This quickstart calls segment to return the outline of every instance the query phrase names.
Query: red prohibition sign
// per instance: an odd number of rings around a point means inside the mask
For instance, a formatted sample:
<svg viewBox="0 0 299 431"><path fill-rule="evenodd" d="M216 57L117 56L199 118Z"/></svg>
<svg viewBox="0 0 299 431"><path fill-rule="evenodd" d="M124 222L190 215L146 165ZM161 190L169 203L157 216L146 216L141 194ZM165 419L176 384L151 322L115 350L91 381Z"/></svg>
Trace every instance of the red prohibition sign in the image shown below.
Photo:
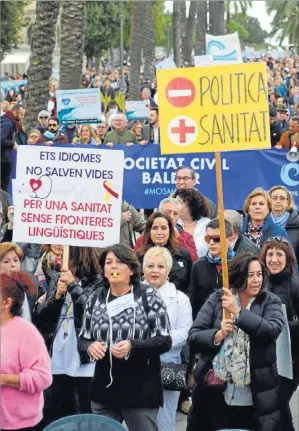
<svg viewBox="0 0 299 431"><path fill-rule="evenodd" d="M193 83L189 79L181 77L177 77L170 81L166 88L166 97L168 101L172 106L181 108L190 105L193 101L195 97L195 88Z"/></svg>

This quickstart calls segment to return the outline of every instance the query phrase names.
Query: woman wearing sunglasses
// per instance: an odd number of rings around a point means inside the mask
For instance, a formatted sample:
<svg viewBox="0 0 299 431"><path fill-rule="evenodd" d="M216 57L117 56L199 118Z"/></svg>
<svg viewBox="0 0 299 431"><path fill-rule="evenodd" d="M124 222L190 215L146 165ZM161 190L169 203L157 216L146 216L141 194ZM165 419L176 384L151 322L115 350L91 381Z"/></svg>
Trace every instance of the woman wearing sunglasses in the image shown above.
<svg viewBox="0 0 299 431"><path fill-rule="evenodd" d="M299 279L295 274L296 261L294 253L287 240L283 237L274 237L268 239L264 245L261 252L261 258L270 273L268 289L279 297L282 303L285 304L288 318L290 334L293 365L293 380L280 376L280 386L281 398L285 405L281 431L294 431L293 422L289 403L293 394L298 386L299 380L299 300Z"/></svg>
<svg viewBox="0 0 299 431"><path fill-rule="evenodd" d="M222 264L221 257L220 236L219 219L213 219L206 225L206 234L204 238L208 248L207 254L194 263L191 274L191 301L193 316L194 320L202 306L211 294L216 290L222 288ZM228 263L234 258L235 254L230 246L234 238L233 235L233 231L231 223L225 220L225 226L227 257Z"/></svg>

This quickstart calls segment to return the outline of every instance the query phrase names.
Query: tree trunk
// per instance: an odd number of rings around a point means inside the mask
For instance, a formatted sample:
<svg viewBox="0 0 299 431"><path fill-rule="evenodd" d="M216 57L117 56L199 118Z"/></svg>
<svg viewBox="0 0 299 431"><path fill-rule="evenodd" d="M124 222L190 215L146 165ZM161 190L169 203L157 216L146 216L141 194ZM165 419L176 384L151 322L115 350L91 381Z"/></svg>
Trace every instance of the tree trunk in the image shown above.
<svg viewBox="0 0 299 431"><path fill-rule="evenodd" d="M190 66L192 60L192 44L193 40L194 28L196 20L197 8L198 4L197 1L191 1L190 4L189 13L187 22L186 31L183 44L183 55L184 61L188 62Z"/></svg>
<svg viewBox="0 0 299 431"><path fill-rule="evenodd" d="M132 1L132 14L131 35L130 58L130 77L129 100L139 100L140 96L140 78L141 56L141 52L142 46L141 42L143 35L143 22L144 6L143 2L139 1Z"/></svg>
<svg viewBox="0 0 299 431"><path fill-rule="evenodd" d="M153 14L152 12L153 8L153 1L147 1L143 3L144 15L143 43L143 49L144 65L145 73L148 79L152 82L155 76L155 34Z"/></svg>
<svg viewBox="0 0 299 431"><path fill-rule="evenodd" d="M194 51L196 56L200 55L204 55L206 51L205 46L205 35L207 32L207 3L206 1L198 0L197 11L196 32L195 43L195 47Z"/></svg>
<svg viewBox="0 0 299 431"><path fill-rule="evenodd" d="M77 89L81 88L81 83L83 67L84 43L85 15L85 0L75 1L62 0L61 27L61 35L60 58L60 83L59 88L62 90L73 89Z"/></svg>
<svg viewBox="0 0 299 431"><path fill-rule="evenodd" d="M174 60L178 68L179 67L181 66L181 45L180 24L180 2L179 0L175 0L174 2L173 0L173 14L172 18L173 22L173 44L174 56Z"/></svg>
<svg viewBox="0 0 299 431"><path fill-rule="evenodd" d="M210 24L210 33L214 35L224 35L225 32L224 27L225 5L225 1L221 0L216 0L218 1L211 1L209 2Z"/></svg>
<svg viewBox="0 0 299 431"><path fill-rule="evenodd" d="M26 106L25 127L36 127L38 113L42 110L47 108L49 97L49 80L52 74L52 66L53 54L55 46L55 33L59 10L59 1L49 1L37 0L36 5L36 19L32 29L32 36L30 42L31 49L30 64L27 72L29 83L25 98Z"/></svg>
<svg viewBox="0 0 299 431"><path fill-rule="evenodd" d="M187 18L186 1L180 1L180 32L181 40L185 40L184 39L186 35ZM191 0L190 4L190 6L192 2Z"/></svg>

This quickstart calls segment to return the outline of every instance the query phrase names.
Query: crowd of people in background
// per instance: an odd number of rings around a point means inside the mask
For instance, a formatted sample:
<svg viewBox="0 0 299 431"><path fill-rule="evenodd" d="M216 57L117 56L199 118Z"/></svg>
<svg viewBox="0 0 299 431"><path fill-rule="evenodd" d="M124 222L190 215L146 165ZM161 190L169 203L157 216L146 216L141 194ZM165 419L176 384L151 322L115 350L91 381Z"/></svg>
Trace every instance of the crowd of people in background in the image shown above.
<svg viewBox="0 0 299 431"><path fill-rule="evenodd" d="M47 424L64 417L80 413L100 414L125 423L130 431L174 431L177 409L188 415L188 431L211 431L227 429L241 429L255 431L295 431L289 403L299 384L299 215L289 190L279 184L266 191L258 187L245 197L243 209L225 209L225 249L229 266L229 285L223 286L220 228L216 204L196 189L196 172L189 166L179 166L175 173L175 192L145 216L126 201L122 202L119 244L106 248L70 247L68 267L63 267L63 247L58 244L13 244L14 207L9 204L7 191L12 169L12 153L21 145L50 145L62 143L99 146L159 144L159 117L156 81L149 82L144 74L140 74L140 100L149 100L150 114L146 121L127 122L126 113L117 104L116 95L121 85L119 69L92 66L81 79L84 87L100 88L104 97L109 96L110 101L102 109L102 121L96 125L66 126L58 123L55 100L55 84L51 88L48 106L39 112L34 129L24 130L23 123L26 107L26 85L1 95L1 226L0 263L1 285L1 353L0 378L1 392L0 425L3 430L41 431ZM271 139L272 147L288 149L299 137L299 56L276 60L266 55L261 60L267 62ZM285 307L290 335L293 378L282 377L277 369L276 342L285 325L282 303ZM129 88L129 69L126 64L123 68L127 92Z"/></svg>

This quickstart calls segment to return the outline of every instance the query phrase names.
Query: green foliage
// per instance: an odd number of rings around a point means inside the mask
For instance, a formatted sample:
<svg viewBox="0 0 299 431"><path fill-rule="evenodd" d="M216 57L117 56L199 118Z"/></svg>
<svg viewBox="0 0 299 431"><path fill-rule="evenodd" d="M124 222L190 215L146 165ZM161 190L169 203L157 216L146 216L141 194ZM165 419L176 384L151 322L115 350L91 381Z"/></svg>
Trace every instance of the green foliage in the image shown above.
<svg viewBox="0 0 299 431"><path fill-rule="evenodd" d="M114 99L115 101L118 105L120 109L120 110L124 111L125 109L126 100L125 98L125 94L122 93L118 91L119 92L116 92ZM102 92L101 95L101 103L102 101L105 107L106 108L108 104L112 99L110 98L112 97L107 94L105 96Z"/></svg>
<svg viewBox="0 0 299 431"><path fill-rule="evenodd" d="M28 2L26 1L0 1L1 27L1 31L0 36L1 40L0 57L1 59L14 48L16 48L21 41L21 28L26 26L28 23L24 16L24 9Z"/></svg>
<svg viewBox="0 0 299 431"><path fill-rule="evenodd" d="M232 16L232 20L237 23L239 23L248 34L248 36L243 40L249 45L261 46L261 45L265 44L265 40L269 37L267 31L263 30L258 19L254 17L248 16L246 14L240 13L241 14L236 14Z"/></svg>
<svg viewBox="0 0 299 431"><path fill-rule="evenodd" d="M241 43L247 41L249 35L248 31L244 28L244 26L233 19L231 19L228 26L227 27L227 32L229 33L233 33L238 32Z"/></svg>
<svg viewBox="0 0 299 431"><path fill-rule="evenodd" d="M279 36L279 42L282 43L285 38L288 37L291 44L299 47L299 4L297 0L287 0L278 2L274 0L267 0L266 5L268 14L274 14L271 24L272 24L272 30L270 34L272 36Z"/></svg>
<svg viewBox="0 0 299 431"><path fill-rule="evenodd" d="M85 53L88 58L101 56L102 52L110 47L116 32L119 32L119 25L118 6L117 2L95 1L86 1L86 12L85 35Z"/></svg>

